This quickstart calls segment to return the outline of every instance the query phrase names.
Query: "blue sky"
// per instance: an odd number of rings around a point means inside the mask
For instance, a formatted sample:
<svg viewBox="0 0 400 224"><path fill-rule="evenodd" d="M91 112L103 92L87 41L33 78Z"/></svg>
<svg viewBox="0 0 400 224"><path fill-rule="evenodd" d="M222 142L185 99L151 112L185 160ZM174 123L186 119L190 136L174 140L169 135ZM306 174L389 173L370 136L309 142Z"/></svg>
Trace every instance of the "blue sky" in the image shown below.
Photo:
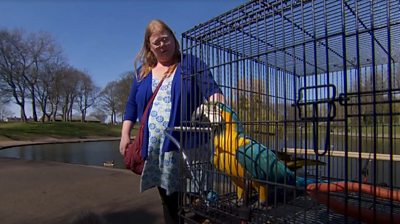
<svg viewBox="0 0 400 224"><path fill-rule="evenodd" d="M202 23L246 2L245 0L128 0L7 0L0 0L0 29L4 28L11 29L18 28L30 32L44 31L51 34L59 46L61 46L69 64L77 68L88 72L93 78L96 85L103 88L108 82L118 79L121 74L133 69L133 59L140 48L143 40L144 29L149 21L156 18L164 20L176 33L179 40L181 33L200 23Z"/></svg>

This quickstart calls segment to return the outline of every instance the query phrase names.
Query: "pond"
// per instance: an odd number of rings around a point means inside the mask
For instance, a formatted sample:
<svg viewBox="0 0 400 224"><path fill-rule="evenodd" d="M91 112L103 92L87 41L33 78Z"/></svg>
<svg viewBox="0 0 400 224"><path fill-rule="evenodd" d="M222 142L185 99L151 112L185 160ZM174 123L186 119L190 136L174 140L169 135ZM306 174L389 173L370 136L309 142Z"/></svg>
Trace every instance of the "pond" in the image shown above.
<svg viewBox="0 0 400 224"><path fill-rule="evenodd" d="M105 161L114 161L114 168L124 168L123 162L123 158L119 152L119 141L102 141L100 142L65 143L37 145L14 147L0 150L0 157L7 157L28 160L33 160L54 161L75 164L102 166Z"/></svg>
<svg viewBox="0 0 400 224"><path fill-rule="evenodd" d="M35 160L54 161L75 164L102 166L105 161L114 161L114 167L124 169L123 158L118 151L119 141L101 141L99 142L67 143L26 146L16 147L0 150L0 157L8 157L29 160ZM391 164L390 161L368 161L368 159L346 159L337 157L331 158L329 163L327 156L318 158L331 166L322 166L317 172L313 167L309 167L307 171L311 174L316 174L316 172L323 176L327 177L343 179L346 175L350 179L357 180L360 176L360 167L368 169L369 181L373 181L375 175L377 183L384 183L388 184L392 181L394 186L400 186L400 161L394 161ZM331 145L333 149L341 151L344 147L344 136L336 136L331 139ZM377 139L376 144L379 153L387 153L388 143L388 139ZM364 153L373 151L374 141L369 138L364 138L362 144ZM358 145L357 137L348 137L349 151L357 151ZM400 139L393 139L394 150L394 154L400 154ZM288 135L286 141L289 148L294 146L293 136ZM303 140L297 144L297 148L305 148L304 138L298 138ZM279 139L278 148L283 148L285 139ZM320 138L320 146L323 145L324 139ZM308 144L308 148L312 148L312 144ZM308 142L312 142L309 135ZM270 149L276 147L269 145ZM309 158L315 158L313 155ZM374 167L376 173L374 174Z"/></svg>

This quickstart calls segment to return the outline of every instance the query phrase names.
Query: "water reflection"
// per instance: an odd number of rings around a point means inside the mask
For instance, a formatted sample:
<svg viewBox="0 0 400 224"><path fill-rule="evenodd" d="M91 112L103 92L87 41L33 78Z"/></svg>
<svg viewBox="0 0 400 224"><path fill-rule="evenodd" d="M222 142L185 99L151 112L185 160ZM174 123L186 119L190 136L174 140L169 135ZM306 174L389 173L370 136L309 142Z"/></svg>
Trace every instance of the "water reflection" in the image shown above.
<svg viewBox="0 0 400 224"><path fill-rule="evenodd" d="M8 157L29 160L33 160L54 161L67 163L88 165L103 166L103 162L114 160L114 167L119 168L124 168L123 162L123 158L119 152L118 148L119 144L119 141L104 141L102 142L94 142L74 143L52 144L39 145L15 147L6 149L0 150L0 157Z"/></svg>
<svg viewBox="0 0 400 224"><path fill-rule="evenodd" d="M382 137L372 138L363 136L359 137L355 136L347 136L343 134L334 134L330 135L330 140L326 142L325 135L319 135L316 142L313 135L309 133L301 133L296 136L292 133L288 133L285 138L273 138L273 136L268 139L261 140L266 146L272 149L281 150L285 148L311 149L341 151L356 152L361 152L368 153L369 158L365 159L336 157L320 156L317 158L329 165L318 167L318 171L315 167L308 167L307 172L314 175L317 173L321 176L332 178L345 179L356 181L360 181L365 178L366 182L387 185L400 186L400 161L390 161L374 160L374 152L378 153L400 155L400 139L396 138L391 139ZM316 159L316 155L307 155L312 159ZM302 154L297 156L304 157Z"/></svg>
<svg viewBox="0 0 400 224"><path fill-rule="evenodd" d="M75 143L53 144L17 147L0 150L0 157L10 157L28 160L35 160L54 161L77 164L103 166L103 162L114 160L114 167L119 168L124 168L123 158L118 151L119 141L105 141L103 142L95 142ZM343 158L322 156L318 158L330 165L319 167L318 171L313 167L308 167L307 172L311 174L318 174L326 177L343 179L347 177L350 180L362 180L363 174L360 170L366 169L368 177L368 182L384 183L395 186L400 186L400 162L396 161L375 161L367 159L354 159L348 158L347 160ZM375 146L377 153L389 153L389 139L377 138L375 142L373 138L363 138L361 143L357 137L347 137L347 147L348 151L353 151L371 152L372 159ZM288 133L287 138L273 138L260 140L269 148L281 150L286 146L289 148L313 148L312 136L294 136ZM345 136L337 135L332 137L330 145L331 150L340 151L345 150ZM392 146L393 154L400 154L400 139L393 139ZM325 142L323 136L319 140L319 149L323 149ZM309 158L316 158L315 156L309 155ZM297 156L303 157L301 154Z"/></svg>

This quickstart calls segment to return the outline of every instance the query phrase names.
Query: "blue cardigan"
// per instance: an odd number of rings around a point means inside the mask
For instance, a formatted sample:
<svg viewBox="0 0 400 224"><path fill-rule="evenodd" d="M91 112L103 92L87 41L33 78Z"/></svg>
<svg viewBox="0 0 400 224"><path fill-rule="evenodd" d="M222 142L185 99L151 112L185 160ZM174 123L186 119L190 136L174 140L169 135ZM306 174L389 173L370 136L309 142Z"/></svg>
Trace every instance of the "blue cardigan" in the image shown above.
<svg viewBox="0 0 400 224"><path fill-rule="evenodd" d="M215 93L222 93L205 63L193 56L185 55L178 66L172 82L171 97L172 101L170 117L168 127L172 127L187 126L187 121L190 121L191 115L197 107ZM146 106L153 93L151 88L152 78L152 73L139 82L135 76L133 82L125 109L124 120L135 122L142 117ZM181 143L181 147L186 148L190 148L195 147L205 139L198 138L201 136L207 138L205 135L192 134L184 134L182 140L180 133L176 131L169 133ZM148 119L144 128L144 138L141 151L142 158L146 160L149 140ZM174 150L178 150L178 147L174 144L166 136L161 151L166 152Z"/></svg>

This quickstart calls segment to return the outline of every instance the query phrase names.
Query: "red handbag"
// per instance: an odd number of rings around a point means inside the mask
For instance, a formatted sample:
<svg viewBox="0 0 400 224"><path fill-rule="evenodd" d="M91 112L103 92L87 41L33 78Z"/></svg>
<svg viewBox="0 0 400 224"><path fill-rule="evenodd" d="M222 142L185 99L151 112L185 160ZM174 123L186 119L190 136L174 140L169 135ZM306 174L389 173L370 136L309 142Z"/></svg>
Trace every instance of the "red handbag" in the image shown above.
<svg viewBox="0 0 400 224"><path fill-rule="evenodd" d="M141 156L141 148L143 141L144 130L144 126L145 126L148 114L148 111L158 91L161 86L164 79L165 78L163 78L158 85L155 90L146 107L141 119L140 127L133 141L133 143L130 143L125 151L124 156L124 162L127 169L129 169L136 174L141 175L143 170L144 165L144 161Z"/></svg>
<svg viewBox="0 0 400 224"><path fill-rule="evenodd" d="M136 174L141 175L143 170L144 165L144 161L141 156L141 150L143 135L143 131L142 124L137 134L134 139L133 143L129 144L127 149L124 154L124 161L127 169L129 169Z"/></svg>

